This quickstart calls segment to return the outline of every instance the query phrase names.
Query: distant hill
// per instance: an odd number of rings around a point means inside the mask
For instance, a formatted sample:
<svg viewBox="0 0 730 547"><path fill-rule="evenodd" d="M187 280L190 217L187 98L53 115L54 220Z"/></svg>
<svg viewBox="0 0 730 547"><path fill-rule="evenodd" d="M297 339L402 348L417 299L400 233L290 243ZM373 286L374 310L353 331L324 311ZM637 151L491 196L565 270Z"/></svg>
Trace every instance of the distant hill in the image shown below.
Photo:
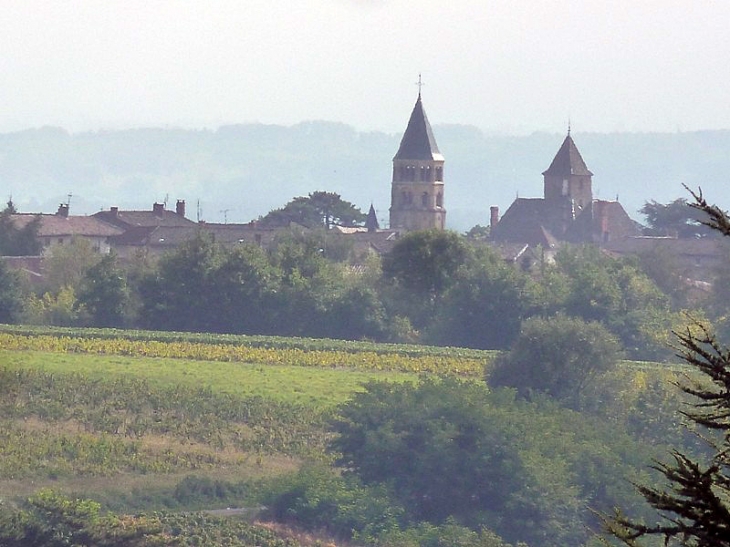
<svg viewBox="0 0 730 547"><path fill-rule="evenodd" d="M334 191L366 211L372 201L383 224L387 224L392 160L402 135L358 131L344 124L315 121L289 127L257 124L223 126L216 130L193 130L153 128L69 134L63 129L48 127L0 135L0 200L11 196L22 212L52 212L71 193L71 214L88 214L114 205L129 209L146 209L166 199L172 208L176 199L186 199L189 218L196 219L199 201L202 219L214 222L248 222L298 196L317 190ZM574 139L594 177L594 194L601 199L615 199L617 195L631 216L642 221L637 211L650 198L664 203L686 195L681 184L701 188L710 200L727 209L730 202L730 130L680 133L573 133ZM548 167L565 135L540 133L524 136L486 134L472 126L434 125L434 134L447 162L445 168L447 226L464 232L476 224L488 224L490 205L498 205L503 213L518 193L522 197L542 196L542 171Z"/></svg>

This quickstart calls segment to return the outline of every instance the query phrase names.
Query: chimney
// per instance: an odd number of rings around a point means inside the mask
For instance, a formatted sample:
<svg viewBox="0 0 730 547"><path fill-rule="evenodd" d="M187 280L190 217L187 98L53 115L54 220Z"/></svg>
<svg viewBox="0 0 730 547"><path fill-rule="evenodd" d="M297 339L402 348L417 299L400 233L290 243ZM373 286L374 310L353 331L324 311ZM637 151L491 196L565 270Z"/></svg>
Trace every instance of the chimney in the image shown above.
<svg viewBox="0 0 730 547"><path fill-rule="evenodd" d="M185 217L185 202L184 200L180 200L178 199L176 203L176 213L180 216Z"/></svg>
<svg viewBox="0 0 730 547"><path fill-rule="evenodd" d="M110 211L113 217L116 218L118 217L118 207L116 206L112 206L111 208L110 206Z"/></svg>
<svg viewBox="0 0 730 547"><path fill-rule="evenodd" d="M67 204L61 203L58 208L56 215L65 218L67 218L69 214L69 205Z"/></svg>
<svg viewBox="0 0 730 547"><path fill-rule="evenodd" d="M154 203L153 206L153 213L157 216L163 216L164 212L164 204L160 203Z"/></svg>
<svg viewBox="0 0 730 547"><path fill-rule="evenodd" d="M499 221L499 207L497 206L491 206L490 209L490 228L494 228Z"/></svg>

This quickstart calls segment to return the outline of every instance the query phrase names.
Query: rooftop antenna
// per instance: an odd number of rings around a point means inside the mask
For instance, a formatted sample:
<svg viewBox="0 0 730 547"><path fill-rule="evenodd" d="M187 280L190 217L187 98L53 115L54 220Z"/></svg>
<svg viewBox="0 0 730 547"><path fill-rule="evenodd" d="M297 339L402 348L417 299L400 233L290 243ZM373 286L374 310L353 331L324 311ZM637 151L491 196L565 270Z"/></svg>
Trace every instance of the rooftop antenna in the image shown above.
<svg viewBox="0 0 730 547"><path fill-rule="evenodd" d="M227 213L231 210L229 209L223 209L225 210L220 210L219 213L223 213L224 217L224 224L227 224Z"/></svg>
<svg viewBox="0 0 730 547"><path fill-rule="evenodd" d="M165 209L167 209L167 205L169 198L169 193L166 193L166 194L163 201L163 205Z"/></svg>
<svg viewBox="0 0 730 547"><path fill-rule="evenodd" d="M66 205L70 210L70 205L71 199L73 195L74 194L70 193L68 194L67 195L67 200Z"/></svg>
<svg viewBox="0 0 730 547"><path fill-rule="evenodd" d="M570 136L571 132L571 120L569 116L568 121L567 135Z"/></svg>
<svg viewBox="0 0 730 547"><path fill-rule="evenodd" d="M200 201L198 198L196 208L197 220L198 224L201 220L202 212Z"/></svg>
<svg viewBox="0 0 730 547"><path fill-rule="evenodd" d="M420 72L419 71L418 77L418 81L416 84L418 87L418 97L420 100L421 96L421 92L422 88L425 84L422 81L422 76Z"/></svg>

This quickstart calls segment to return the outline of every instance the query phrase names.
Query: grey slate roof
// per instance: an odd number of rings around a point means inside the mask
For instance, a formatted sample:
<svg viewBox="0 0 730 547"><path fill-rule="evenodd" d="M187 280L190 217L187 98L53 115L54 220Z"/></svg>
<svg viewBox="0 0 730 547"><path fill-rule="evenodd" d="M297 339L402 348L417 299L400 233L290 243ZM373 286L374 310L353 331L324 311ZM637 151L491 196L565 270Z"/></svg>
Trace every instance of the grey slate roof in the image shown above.
<svg viewBox="0 0 730 547"><path fill-rule="evenodd" d="M429 122L423 107L420 94L419 94L398 150L393 160L435 160L440 161L444 158L439 151Z"/></svg>
<svg viewBox="0 0 730 547"><path fill-rule="evenodd" d="M556 176L583 175L593 176L593 174L587 167L570 134L568 134L562 144L548 169L541 174L545 175Z"/></svg>
<svg viewBox="0 0 730 547"><path fill-rule="evenodd" d="M373 204L371 204L366 220L365 225L368 231L376 231L380 228L379 223L377 219L377 215Z"/></svg>

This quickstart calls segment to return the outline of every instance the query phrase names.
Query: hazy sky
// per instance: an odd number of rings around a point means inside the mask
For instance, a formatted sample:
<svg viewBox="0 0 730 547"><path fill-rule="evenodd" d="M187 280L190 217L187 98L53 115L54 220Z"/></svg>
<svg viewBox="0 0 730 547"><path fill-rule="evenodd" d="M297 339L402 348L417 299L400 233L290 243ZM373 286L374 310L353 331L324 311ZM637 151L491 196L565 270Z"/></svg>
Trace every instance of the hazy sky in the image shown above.
<svg viewBox="0 0 730 547"><path fill-rule="evenodd" d="M208 0L96 0L78 1L0 0L0 132L54 124L73 131L144 126L216 127L225 124L251 122L291 124L307 120L341 121L363 130L402 131L416 96L418 72L423 73L423 98L431 123L473 124L486 131L563 131L570 117L575 131L685 131L701 129L730 129L730 3L726 0L475 0Z"/></svg>

